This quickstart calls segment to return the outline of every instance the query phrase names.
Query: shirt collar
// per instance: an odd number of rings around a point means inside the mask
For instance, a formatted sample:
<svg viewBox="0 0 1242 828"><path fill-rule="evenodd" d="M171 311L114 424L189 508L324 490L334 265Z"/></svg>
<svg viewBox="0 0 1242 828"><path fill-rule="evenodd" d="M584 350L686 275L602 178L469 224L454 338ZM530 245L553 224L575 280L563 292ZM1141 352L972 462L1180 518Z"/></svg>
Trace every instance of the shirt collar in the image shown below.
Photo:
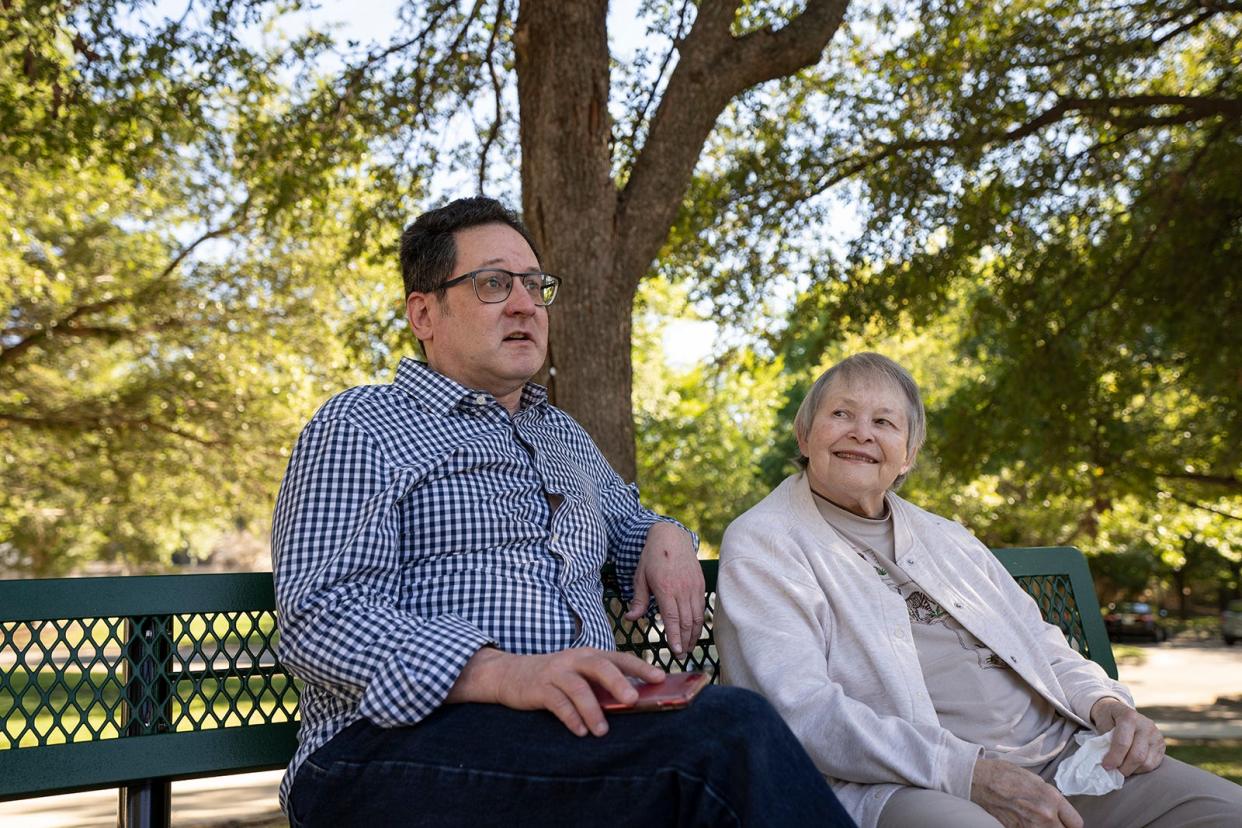
<svg viewBox="0 0 1242 828"><path fill-rule="evenodd" d="M401 358L393 382L394 386L411 395L421 407L434 413L447 414L463 406L472 407L496 402L489 392L471 389L432 369L426 363L410 358ZM544 387L528 381L522 389L519 412L547 403L547 392Z"/></svg>

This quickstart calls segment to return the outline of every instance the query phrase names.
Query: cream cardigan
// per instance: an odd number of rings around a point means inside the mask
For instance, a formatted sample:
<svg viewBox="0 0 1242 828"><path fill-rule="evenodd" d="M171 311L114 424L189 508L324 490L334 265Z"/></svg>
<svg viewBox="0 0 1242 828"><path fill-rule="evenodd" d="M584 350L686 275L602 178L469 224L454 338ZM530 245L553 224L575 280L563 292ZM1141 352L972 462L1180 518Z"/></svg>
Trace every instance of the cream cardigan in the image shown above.
<svg viewBox="0 0 1242 828"><path fill-rule="evenodd" d="M982 748L962 740L940 726L925 685L914 646L905 603L817 512L805 474L796 474L730 525L721 545L715 630L725 682L764 694L789 724L853 818L864 828L875 826L886 800L901 786L918 786L969 798L973 768ZM894 517L896 560L924 591L1015 670L1063 716L1087 728L1092 704L1109 695L1134 703L1126 689L1068 646L1060 629L1044 622L1037 606L981 542L960 525L916 507L890 492L885 497Z"/></svg>

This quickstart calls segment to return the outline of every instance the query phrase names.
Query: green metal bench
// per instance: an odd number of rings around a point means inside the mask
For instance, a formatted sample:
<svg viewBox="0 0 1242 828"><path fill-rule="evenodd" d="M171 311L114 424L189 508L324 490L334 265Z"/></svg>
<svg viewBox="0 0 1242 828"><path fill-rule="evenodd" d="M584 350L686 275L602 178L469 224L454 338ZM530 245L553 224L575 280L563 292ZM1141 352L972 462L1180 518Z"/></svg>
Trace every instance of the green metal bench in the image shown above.
<svg viewBox="0 0 1242 828"><path fill-rule="evenodd" d="M110 787L120 788L118 825L169 825L172 780L279 768L288 763L296 746L298 686L276 661L275 602L270 574L232 574L0 581L0 801ZM1073 647L1117 676L1086 562L1076 549L999 549L997 557L1039 603L1044 616L1061 627ZM717 666L710 607L714 601L717 562L703 561L709 605L701 642L685 659L674 661L657 624L623 621L624 606L612 583L604 605L616 629L618 646L671 670Z"/></svg>

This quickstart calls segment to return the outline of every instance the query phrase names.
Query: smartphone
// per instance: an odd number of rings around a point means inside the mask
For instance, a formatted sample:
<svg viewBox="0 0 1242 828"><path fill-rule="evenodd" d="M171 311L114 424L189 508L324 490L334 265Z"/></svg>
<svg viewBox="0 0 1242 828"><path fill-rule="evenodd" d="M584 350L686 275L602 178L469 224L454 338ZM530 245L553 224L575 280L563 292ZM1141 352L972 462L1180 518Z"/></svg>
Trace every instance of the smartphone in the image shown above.
<svg viewBox="0 0 1242 828"><path fill-rule="evenodd" d="M591 685L604 712L639 712L673 710L685 708L706 685L710 683L711 675L705 671L670 673L662 683L649 684L633 677L629 678L639 692L638 700L632 704L625 704L618 700L608 691L595 685Z"/></svg>

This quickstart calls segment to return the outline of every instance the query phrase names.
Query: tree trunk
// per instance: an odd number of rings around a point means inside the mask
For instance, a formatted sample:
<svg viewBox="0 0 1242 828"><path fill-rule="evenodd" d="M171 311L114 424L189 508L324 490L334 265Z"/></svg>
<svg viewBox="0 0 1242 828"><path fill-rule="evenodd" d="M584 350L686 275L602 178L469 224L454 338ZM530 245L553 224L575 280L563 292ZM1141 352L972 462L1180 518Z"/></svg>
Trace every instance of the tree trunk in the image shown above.
<svg viewBox="0 0 1242 828"><path fill-rule="evenodd" d="M630 394L631 386L630 328L635 286L613 282L617 194L611 175L608 52L606 30L607 0L576 0L572 3L522 2L515 34L522 155L521 174L524 218L534 237L545 268L566 280L550 313L549 383L554 403L571 413L590 433L619 474L629 481L635 477L634 441Z"/></svg>
<svg viewBox="0 0 1242 828"><path fill-rule="evenodd" d="M514 35L520 126L523 216L537 244L545 269L566 279L551 314L550 366L552 398L584 426L623 479L634 480L636 468L631 396L631 310L638 285L659 252L689 186L701 150L725 105L745 89L814 64L841 23L847 0L809 0L805 11L778 30L763 29L735 38L730 31L741 0L702 0L692 30L678 45L678 61L623 189L613 179L608 103L610 58L606 29L608 0L522 0Z"/></svg>

